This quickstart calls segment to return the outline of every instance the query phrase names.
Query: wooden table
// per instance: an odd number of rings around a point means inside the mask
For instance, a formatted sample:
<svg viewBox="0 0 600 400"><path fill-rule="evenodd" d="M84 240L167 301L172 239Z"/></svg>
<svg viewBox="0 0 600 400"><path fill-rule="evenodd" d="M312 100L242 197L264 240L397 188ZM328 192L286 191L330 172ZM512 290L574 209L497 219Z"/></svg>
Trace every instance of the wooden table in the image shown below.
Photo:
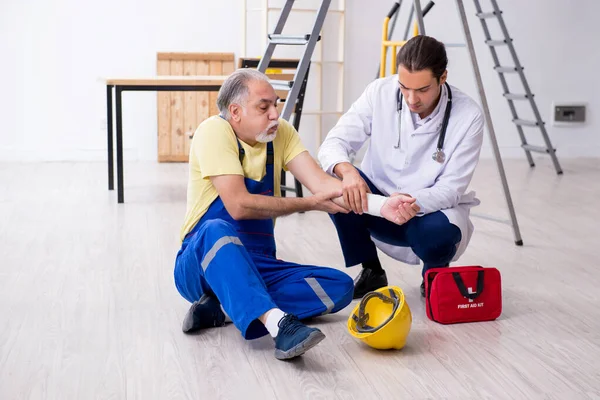
<svg viewBox="0 0 600 400"><path fill-rule="evenodd" d="M114 190L113 129L112 119L113 105L113 87L114 89L115 102L116 110L116 136L117 158L117 179L118 203L124 203L124 190L123 145L122 140L123 136L122 125L122 92L127 91L219 91L227 76L157 76L146 78L122 78L106 79L107 117L108 167L108 182L109 190Z"/></svg>

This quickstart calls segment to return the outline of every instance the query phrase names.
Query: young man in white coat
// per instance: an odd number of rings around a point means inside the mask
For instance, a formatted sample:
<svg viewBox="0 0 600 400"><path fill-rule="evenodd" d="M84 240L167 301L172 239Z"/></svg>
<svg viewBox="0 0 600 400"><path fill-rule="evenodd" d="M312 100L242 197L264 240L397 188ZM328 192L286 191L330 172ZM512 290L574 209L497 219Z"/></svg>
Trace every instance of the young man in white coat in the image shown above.
<svg viewBox="0 0 600 400"><path fill-rule="evenodd" d="M370 84L330 132L319 150L319 161L325 171L342 179L344 200L352 209L352 213L331 215L337 231L347 267L362 264L361 274L355 279L354 298L360 298L368 292L387 285L387 277L378 259L377 247L393 258L415 266L423 261L422 276L429 268L444 267L462 255L471 237L473 226L469 218L469 209L479 203L472 192L466 193L479 158L483 137L484 120L479 105L464 93L446 83L448 61L444 45L432 37L416 36L407 42L400 50L397 57L398 74L376 80ZM370 195L401 196L406 201L414 201L420 212L408 215L395 224L372 214L380 206L367 202L367 192L371 201L382 198ZM351 157L362 148L370 140L360 169L350 164ZM420 295L424 296L423 282Z"/></svg>

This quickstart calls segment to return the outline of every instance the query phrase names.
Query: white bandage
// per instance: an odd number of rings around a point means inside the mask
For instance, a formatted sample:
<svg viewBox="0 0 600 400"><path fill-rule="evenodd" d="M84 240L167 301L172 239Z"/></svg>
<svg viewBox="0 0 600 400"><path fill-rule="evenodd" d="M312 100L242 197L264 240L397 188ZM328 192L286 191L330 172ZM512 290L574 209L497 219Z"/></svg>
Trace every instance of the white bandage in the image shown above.
<svg viewBox="0 0 600 400"><path fill-rule="evenodd" d="M374 216L382 217L381 210L388 198L384 196L367 193L367 197L368 207L367 213Z"/></svg>

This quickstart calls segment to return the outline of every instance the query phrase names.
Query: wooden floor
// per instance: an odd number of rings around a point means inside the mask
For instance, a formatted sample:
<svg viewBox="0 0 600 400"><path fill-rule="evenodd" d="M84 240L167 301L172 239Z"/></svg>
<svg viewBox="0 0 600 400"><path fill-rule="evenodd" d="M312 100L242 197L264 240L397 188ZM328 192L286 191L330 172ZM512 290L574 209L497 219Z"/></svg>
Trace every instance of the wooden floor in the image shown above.
<svg viewBox="0 0 600 400"><path fill-rule="evenodd" d="M232 325L193 336L182 335L181 323L188 306L175 289L172 272L185 205L186 164L126 163L126 204L116 205L116 192L108 192L104 163L0 164L0 400L35 399L397 399L478 399L482 398L533 399L600 398L600 160L561 160L566 174L557 177L548 161L531 171L522 159L505 162L525 246L516 247L510 226L477 217L475 235L460 264L479 264L499 267L503 277L504 313L496 322L443 326L427 320L419 293L420 269L382 258L391 283L404 289L415 320L405 350L384 352L369 349L348 335L345 324L350 308L315 322L328 338L296 362L280 362L273 357L273 341L267 337L247 343ZM280 219L276 229L280 258L342 268L342 257L333 226L326 215L312 212ZM476 212L506 218L505 203L494 161L482 161L473 184L483 202ZM354 277L357 267L345 270Z"/></svg>

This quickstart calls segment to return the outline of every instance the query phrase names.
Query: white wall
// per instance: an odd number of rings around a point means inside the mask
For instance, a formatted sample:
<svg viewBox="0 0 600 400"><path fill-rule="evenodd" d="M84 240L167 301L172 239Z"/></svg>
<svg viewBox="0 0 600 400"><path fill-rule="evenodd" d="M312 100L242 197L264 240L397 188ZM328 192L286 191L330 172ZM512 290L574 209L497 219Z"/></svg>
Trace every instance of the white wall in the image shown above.
<svg viewBox="0 0 600 400"><path fill-rule="evenodd" d="M240 16L235 9L239 2L235 0L210 1L204 0L114 0L92 1L62 0L3 0L0 4L0 52L4 60L0 64L0 76L9 78L0 98L0 117L3 122L0 134L0 160L105 160L106 134L102 122L106 117L105 87L99 79L108 76L152 76L156 74L156 53L162 51L237 52L240 45ZM124 93L124 143L126 159L156 159L156 92L141 93Z"/></svg>
<svg viewBox="0 0 600 400"><path fill-rule="evenodd" d="M107 76L147 76L155 74L156 51L233 51L239 57L241 46L241 0L206 1L198 0L146 1L124 0L106 0L102 2L84 2L72 0L32 1L3 0L0 4L0 71L4 84L0 104L0 160L104 160L106 144L105 117L105 88L99 78ZM600 146L599 124L595 115L600 101L592 96L598 87L595 73L600 62L596 42L600 32L595 19L600 13L600 1L580 0L575 8L566 0L500 0L500 5L541 112L560 157L597 156ZM347 0L346 39L345 108L359 95L366 84L373 79L379 61L381 24L393 1L357 1ZM483 43L482 31L471 1L464 0L495 126L503 156L523 157L516 132L487 48ZM156 93L125 93L124 98L125 159L156 160ZM464 42L454 0L439 0L426 19L426 33L446 42ZM588 104L586 125L575 128L553 127L550 120L552 101L563 102L584 102ZM450 81L478 99L467 49L449 49L450 65ZM404 30L409 0L405 0L404 11L396 28L397 38ZM537 130L528 129L532 143L542 143ZM483 156L490 156L488 142Z"/></svg>

